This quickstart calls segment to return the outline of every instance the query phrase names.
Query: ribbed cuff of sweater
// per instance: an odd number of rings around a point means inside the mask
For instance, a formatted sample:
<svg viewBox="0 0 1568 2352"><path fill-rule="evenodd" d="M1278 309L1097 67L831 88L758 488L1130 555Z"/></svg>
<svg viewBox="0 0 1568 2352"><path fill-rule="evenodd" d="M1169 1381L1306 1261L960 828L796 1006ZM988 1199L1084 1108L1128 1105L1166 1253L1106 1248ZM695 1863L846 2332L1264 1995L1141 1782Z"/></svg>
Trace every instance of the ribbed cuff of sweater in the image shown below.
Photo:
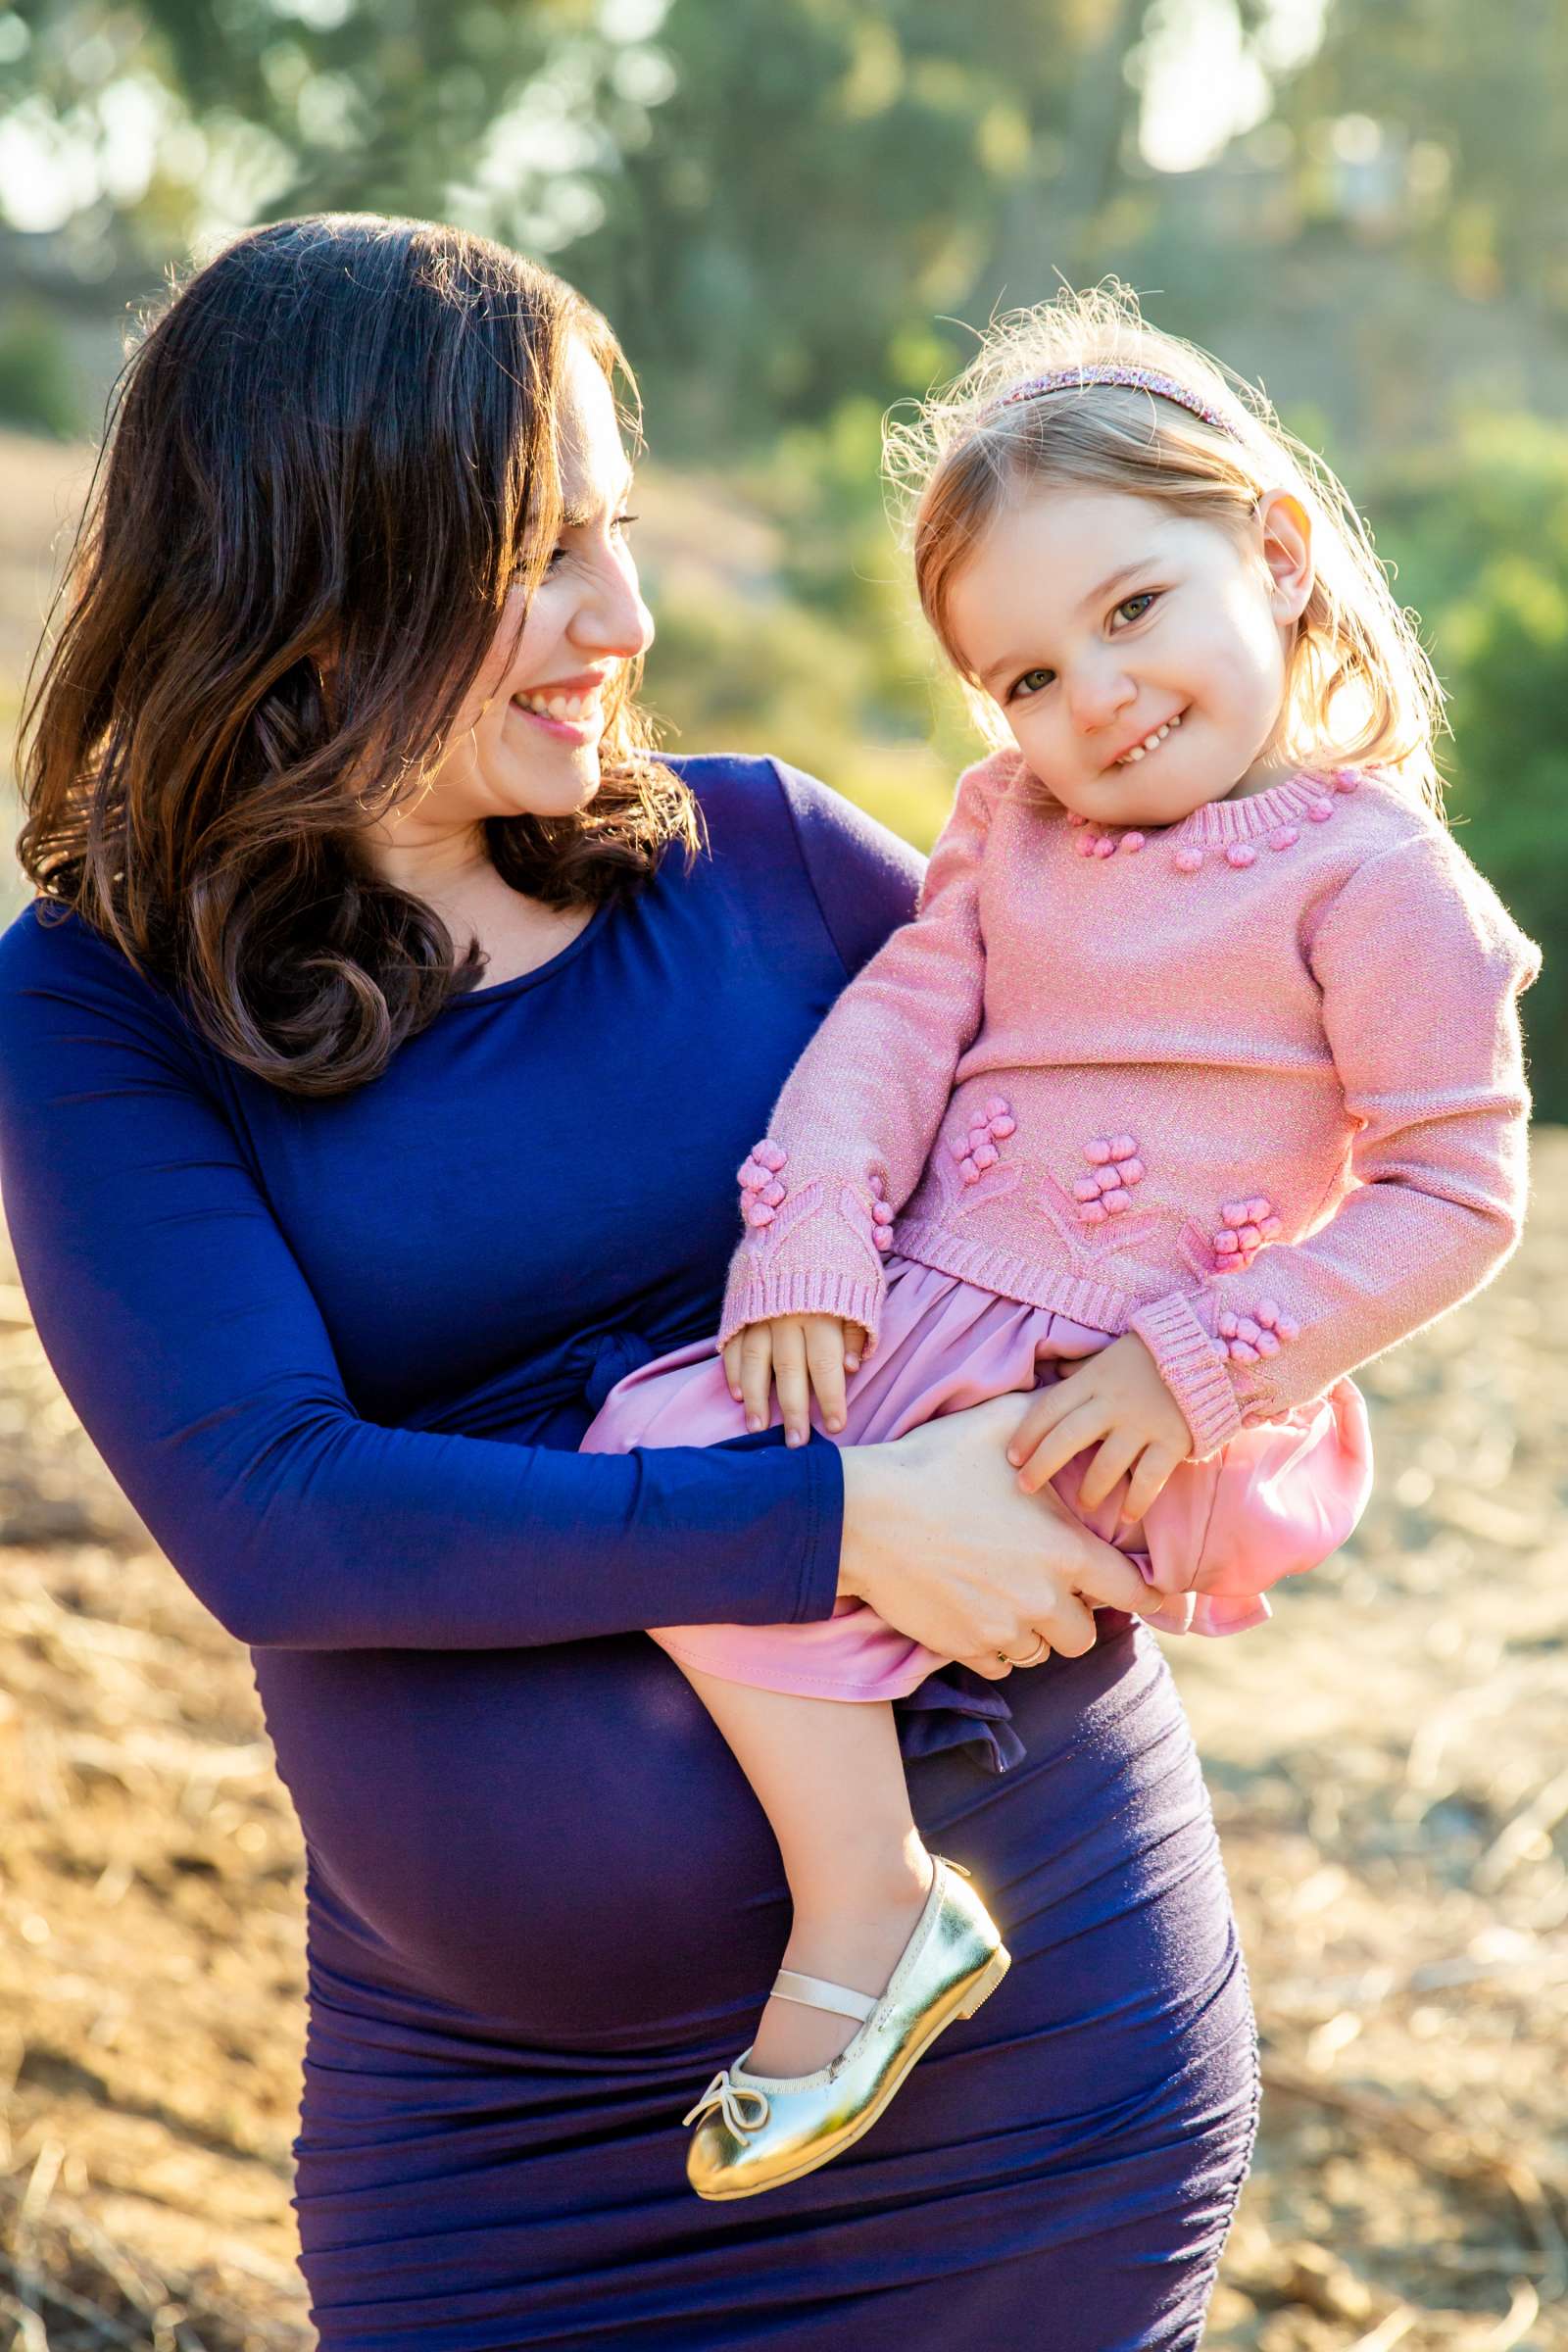
<svg viewBox="0 0 1568 2352"><path fill-rule="evenodd" d="M1193 1458L1202 1459L1218 1450L1242 1426L1241 1413L1226 1361L1219 1356L1217 1343L1204 1328L1188 1297L1176 1293L1135 1312L1128 1327L1144 1341L1188 1422L1194 1438Z"/></svg>
<svg viewBox="0 0 1568 2352"><path fill-rule="evenodd" d="M733 1335L748 1325L790 1314L829 1314L862 1325L868 1335L865 1353L868 1357L875 1348L885 1284L880 1277L865 1278L824 1268L802 1268L752 1271L743 1268L732 1282L724 1301L717 1343L721 1349Z"/></svg>

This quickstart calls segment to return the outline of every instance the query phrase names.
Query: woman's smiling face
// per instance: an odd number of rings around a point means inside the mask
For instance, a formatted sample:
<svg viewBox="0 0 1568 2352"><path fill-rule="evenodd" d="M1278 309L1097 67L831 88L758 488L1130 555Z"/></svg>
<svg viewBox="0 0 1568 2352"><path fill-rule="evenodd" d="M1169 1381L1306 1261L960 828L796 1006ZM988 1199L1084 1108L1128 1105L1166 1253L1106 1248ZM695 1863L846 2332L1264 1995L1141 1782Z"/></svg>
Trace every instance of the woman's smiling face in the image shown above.
<svg viewBox="0 0 1568 2352"><path fill-rule="evenodd" d="M1024 486L995 515L952 583L947 615L950 635L965 665L1002 711L1030 769L1067 809L1098 822L1146 826L1177 822L1207 802L1266 786L1293 771L1274 750L1294 627L1311 589L1310 524L1298 501L1284 492L1267 493L1237 532L1143 497L1096 488Z"/></svg>
<svg viewBox="0 0 1568 2352"><path fill-rule="evenodd" d="M598 790L606 707L623 668L645 651L654 634L627 538L631 477L610 382L587 345L578 340L568 350L564 368L560 460L564 518L546 572L525 607L522 588L513 590L488 656L451 733L449 754L408 814L443 825L526 813L567 816L587 806Z"/></svg>

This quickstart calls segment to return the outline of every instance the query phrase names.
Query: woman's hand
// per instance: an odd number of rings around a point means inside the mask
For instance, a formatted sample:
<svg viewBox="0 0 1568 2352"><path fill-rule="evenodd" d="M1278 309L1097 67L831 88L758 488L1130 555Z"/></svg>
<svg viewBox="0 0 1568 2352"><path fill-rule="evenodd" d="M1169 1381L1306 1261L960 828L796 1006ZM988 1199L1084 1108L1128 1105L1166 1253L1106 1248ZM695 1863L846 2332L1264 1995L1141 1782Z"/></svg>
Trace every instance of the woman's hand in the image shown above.
<svg viewBox="0 0 1568 2352"><path fill-rule="evenodd" d="M929 1422L898 1441L843 1449L845 1507L839 1591L863 1599L901 1633L991 1679L1001 1679L1044 1638L1050 1648L1077 1657L1094 1645L1096 1603L1146 1615L1162 1604L1129 1559L1083 1528L1052 1491L1025 1496L1003 1450L1017 1411L1016 1397L1006 1396Z"/></svg>
<svg viewBox="0 0 1568 2352"><path fill-rule="evenodd" d="M1189 1456L1193 1441L1187 1422L1143 1340L1129 1332L1036 1396L1006 1447L1008 1461L1021 1467L1017 1483L1024 1493L1035 1494L1078 1453L1099 1443L1099 1450L1084 1474L1078 1498L1086 1509L1096 1508L1129 1473L1131 1481L1120 1514L1128 1525L1142 1519L1178 1465Z"/></svg>
<svg viewBox="0 0 1568 2352"><path fill-rule="evenodd" d="M814 1394L827 1432L843 1429L846 1416L846 1372L858 1369L867 1335L859 1325L829 1314L783 1315L745 1327L724 1345L722 1359L731 1395L745 1405L748 1430L760 1431L769 1424L771 1385L776 1381L787 1445L804 1445L809 1433L809 1403Z"/></svg>

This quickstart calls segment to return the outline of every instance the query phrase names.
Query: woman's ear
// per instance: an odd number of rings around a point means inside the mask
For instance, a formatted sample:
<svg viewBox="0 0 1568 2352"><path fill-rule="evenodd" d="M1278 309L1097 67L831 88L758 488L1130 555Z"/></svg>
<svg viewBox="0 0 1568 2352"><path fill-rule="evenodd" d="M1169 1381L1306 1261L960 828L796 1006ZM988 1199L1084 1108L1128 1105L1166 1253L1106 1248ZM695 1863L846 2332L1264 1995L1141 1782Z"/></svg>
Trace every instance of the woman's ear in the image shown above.
<svg viewBox="0 0 1568 2352"><path fill-rule="evenodd" d="M1254 520L1260 535L1260 555L1273 583L1271 601L1274 617L1284 625L1299 618L1310 595L1314 578L1311 519L1301 501L1289 491L1273 490L1262 495L1254 510Z"/></svg>

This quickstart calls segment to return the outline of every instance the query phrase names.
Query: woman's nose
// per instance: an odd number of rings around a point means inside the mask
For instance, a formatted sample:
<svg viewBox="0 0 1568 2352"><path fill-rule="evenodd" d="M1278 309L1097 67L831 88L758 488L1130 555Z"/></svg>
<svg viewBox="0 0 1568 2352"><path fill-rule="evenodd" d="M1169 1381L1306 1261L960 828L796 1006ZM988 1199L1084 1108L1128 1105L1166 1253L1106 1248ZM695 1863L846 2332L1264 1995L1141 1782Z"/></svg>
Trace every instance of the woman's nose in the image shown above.
<svg viewBox="0 0 1568 2352"><path fill-rule="evenodd" d="M573 615L568 634L574 642L588 652L631 660L643 654L654 639L655 630L652 616L641 596L636 572L629 561L611 561L596 575Z"/></svg>

